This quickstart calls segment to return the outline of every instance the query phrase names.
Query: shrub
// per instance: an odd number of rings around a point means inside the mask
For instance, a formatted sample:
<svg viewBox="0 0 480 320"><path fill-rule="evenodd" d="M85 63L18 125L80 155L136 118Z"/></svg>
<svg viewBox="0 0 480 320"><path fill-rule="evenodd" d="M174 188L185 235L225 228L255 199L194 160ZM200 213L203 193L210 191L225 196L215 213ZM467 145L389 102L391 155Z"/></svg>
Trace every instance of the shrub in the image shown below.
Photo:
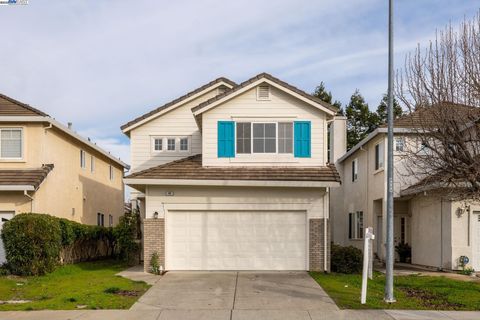
<svg viewBox="0 0 480 320"><path fill-rule="evenodd" d="M4 224L2 232L2 238L4 245L9 268L14 274L23 275L41 275L53 271L58 261L61 248L61 229L59 220L49 215L27 213L17 215L12 219Z"/></svg>
<svg viewBox="0 0 480 320"><path fill-rule="evenodd" d="M121 217L118 225L114 227L113 232L113 236L115 240L115 250L118 258L130 264L134 264L138 263L139 251L140 247L136 240L137 238L137 224L140 216L136 213L131 213L133 214L128 214Z"/></svg>
<svg viewBox="0 0 480 320"><path fill-rule="evenodd" d="M150 269L152 273L158 275L161 273L159 261L159 256L157 252L154 252L151 256L150 265Z"/></svg>
<svg viewBox="0 0 480 320"><path fill-rule="evenodd" d="M8 263L8 267L13 274L22 275L41 275L53 271L55 267L59 264L62 251L66 251L71 252L73 248L77 249L75 257L84 260L91 259L99 257L98 249L94 247L93 253L90 252L87 245L89 241L95 246L97 240L104 240L108 244L113 243L113 236L112 229L96 226L85 225L65 219L58 218L45 214L25 213L17 215L12 219L4 224L2 232L2 237L4 244Z"/></svg>
<svg viewBox="0 0 480 320"><path fill-rule="evenodd" d="M407 243L402 242L395 246L396 251L399 255L399 258L400 262L404 263L409 262L410 259L411 261L411 246Z"/></svg>
<svg viewBox="0 0 480 320"><path fill-rule="evenodd" d="M351 246L345 247L333 244L332 243L331 252L331 268L332 272L343 273L347 274L360 273L362 269L362 251L355 247Z"/></svg>

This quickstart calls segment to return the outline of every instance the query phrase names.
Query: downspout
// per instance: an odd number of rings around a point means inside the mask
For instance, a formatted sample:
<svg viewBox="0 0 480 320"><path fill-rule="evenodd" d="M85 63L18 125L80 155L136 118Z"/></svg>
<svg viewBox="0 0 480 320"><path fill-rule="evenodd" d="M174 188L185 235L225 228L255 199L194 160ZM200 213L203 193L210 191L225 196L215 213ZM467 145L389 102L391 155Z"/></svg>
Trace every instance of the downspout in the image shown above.
<svg viewBox="0 0 480 320"><path fill-rule="evenodd" d="M34 198L28 194L27 190L24 190L24 196L25 196L31 200L31 210L29 211L34 212Z"/></svg>
<svg viewBox="0 0 480 320"><path fill-rule="evenodd" d="M327 264L328 254L327 250L328 246L328 242L327 231L328 231L327 224L329 217L327 217L327 211L329 215L329 188L326 188L325 198L324 205L324 256L324 272L328 272L328 262Z"/></svg>

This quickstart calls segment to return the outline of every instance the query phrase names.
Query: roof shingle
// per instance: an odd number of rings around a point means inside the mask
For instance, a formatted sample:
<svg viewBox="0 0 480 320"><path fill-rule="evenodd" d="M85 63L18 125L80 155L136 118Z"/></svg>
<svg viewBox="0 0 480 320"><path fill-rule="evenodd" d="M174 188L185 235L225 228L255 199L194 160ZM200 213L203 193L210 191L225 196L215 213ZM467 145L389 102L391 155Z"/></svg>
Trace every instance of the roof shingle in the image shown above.
<svg viewBox="0 0 480 320"><path fill-rule="evenodd" d="M340 182L340 177L334 165L311 167L206 167L202 166L202 154L188 157L134 173L126 177L126 179L177 179L200 180L236 180L271 181L310 181L333 182Z"/></svg>
<svg viewBox="0 0 480 320"><path fill-rule="evenodd" d="M19 101L5 95L0 94L0 116L48 116L47 114L39 110Z"/></svg>
<svg viewBox="0 0 480 320"><path fill-rule="evenodd" d="M45 179L49 173L53 170L54 166L53 164L44 164L41 168L29 169L4 169L0 170L0 185L6 186L13 185L11 186L20 185L26 185L33 186L35 191Z"/></svg>

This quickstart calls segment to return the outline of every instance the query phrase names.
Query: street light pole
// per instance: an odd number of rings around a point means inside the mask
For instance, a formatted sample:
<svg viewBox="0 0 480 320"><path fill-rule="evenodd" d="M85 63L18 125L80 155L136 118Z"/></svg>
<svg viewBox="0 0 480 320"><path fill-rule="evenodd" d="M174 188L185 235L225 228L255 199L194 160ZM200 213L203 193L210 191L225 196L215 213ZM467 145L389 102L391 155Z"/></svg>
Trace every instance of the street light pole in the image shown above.
<svg viewBox="0 0 480 320"><path fill-rule="evenodd" d="M393 0L389 0L389 31L388 42L389 46L388 51L388 109L387 113L388 117L388 135L387 158L387 208L386 253L386 272L385 293L384 300L388 303L392 303L396 301L393 292L393 275L394 253L394 244L393 240L394 226L394 210L393 206L394 202L393 195L393 117L393 71Z"/></svg>

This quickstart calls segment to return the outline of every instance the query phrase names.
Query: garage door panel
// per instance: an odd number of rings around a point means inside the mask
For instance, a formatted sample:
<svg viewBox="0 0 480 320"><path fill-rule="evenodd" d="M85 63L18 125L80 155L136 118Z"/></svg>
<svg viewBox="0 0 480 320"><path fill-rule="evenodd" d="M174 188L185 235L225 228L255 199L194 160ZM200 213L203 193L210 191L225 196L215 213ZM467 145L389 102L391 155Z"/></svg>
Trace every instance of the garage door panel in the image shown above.
<svg viewBox="0 0 480 320"><path fill-rule="evenodd" d="M170 270L306 270L306 212L238 212L196 211L190 212L178 211L168 213L166 219L166 268Z"/></svg>

